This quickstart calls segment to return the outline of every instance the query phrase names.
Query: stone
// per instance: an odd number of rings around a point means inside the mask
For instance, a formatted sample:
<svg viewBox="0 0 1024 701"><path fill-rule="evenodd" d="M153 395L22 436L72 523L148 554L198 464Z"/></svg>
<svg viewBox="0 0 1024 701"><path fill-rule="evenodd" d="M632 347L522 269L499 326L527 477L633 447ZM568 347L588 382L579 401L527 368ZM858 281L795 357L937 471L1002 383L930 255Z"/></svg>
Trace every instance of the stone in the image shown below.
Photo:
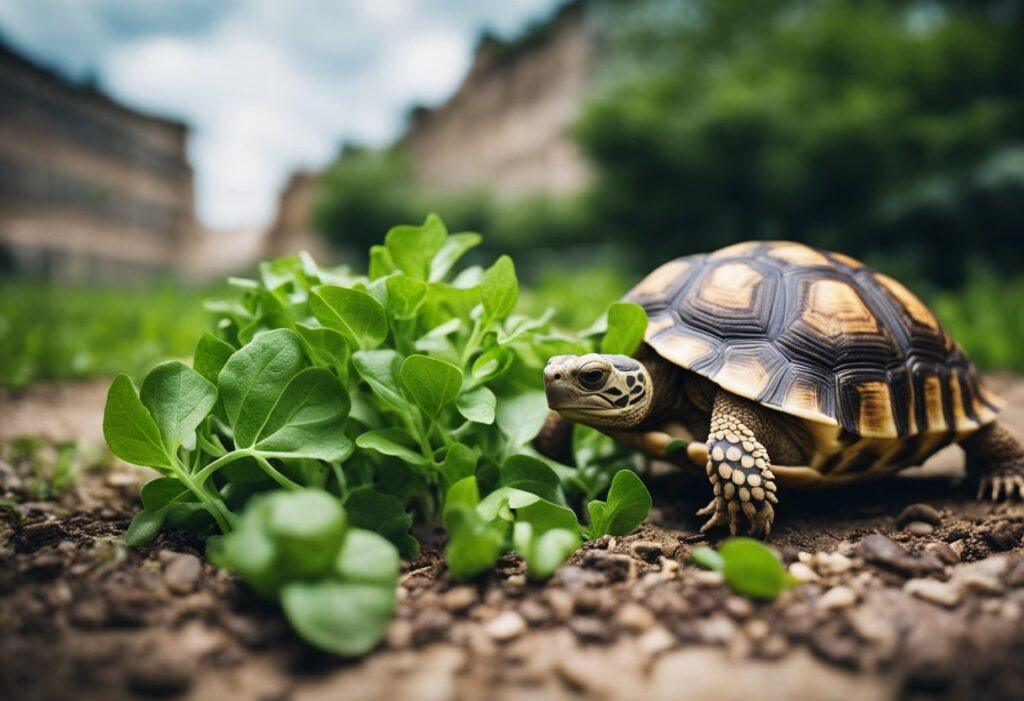
<svg viewBox="0 0 1024 701"><path fill-rule="evenodd" d="M553 616L550 609L537 601L531 600L526 600L519 606L518 610L521 616L530 624L535 626L544 624L550 622Z"/></svg>
<svg viewBox="0 0 1024 701"><path fill-rule="evenodd" d="M569 620L568 625L569 629L583 642L609 642L614 636L614 632L609 624L605 621L596 617L586 616L578 616Z"/></svg>
<svg viewBox="0 0 1024 701"><path fill-rule="evenodd" d="M922 537L931 535L935 529L931 524L921 521L913 521L905 525L904 530L917 537Z"/></svg>
<svg viewBox="0 0 1024 701"><path fill-rule="evenodd" d="M724 582L724 577L721 572L704 570L700 570L694 573L693 578L698 585L711 587L716 586L721 586Z"/></svg>
<svg viewBox="0 0 1024 701"><path fill-rule="evenodd" d="M933 526L937 526L941 524L942 518L940 512L930 505L922 503L916 503L908 506L902 510L895 520L898 527L902 527L912 522L922 522Z"/></svg>
<svg viewBox="0 0 1024 701"><path fill-rule="evenodd" d="M734 618L741 620L748 618L754 613L754 608L753 604L749 599L739 596L730 596L725 601L724 608Z"/></svg>
<svg viewBox="0 0 1024 701"><path fill-rule="evenodd" d="M817 605L826 610L840 610L852 607L857 602L857 595L849 588L845 586L836 586L825 592L818 600Z"/></svg>
<svg viewBox="0 0 1024 701"><path fill-rule="evenodd" d="M478 602L478 593L473 587L465 586L458 586L451 589L444 594L441 599L441 604L444 609L453 613L459 613L465 611Z"/></svg>
<svg viewBox="0 0 1024 701"><path fill-rule="evenodd" d="M641 651L645 656L652 657L667 651L676 646L678 642L676 638L667 629L660 625L658 625L645 632L638 640L638 645Z"/></svg>
<svg viewBox="0 0 1024 701"><path fill-rule="evenodd" d="M802 583L808 583L820 581L820 577L808 564L798 561L791 564L788 569L789 573L796 579Z"/></svg>
<svg viewBox="0 0 1024 701"><path fill-rule="evenodd" d="M953 608L960 604L962 597L959 587L955 584L929 579L918 578L908 580L904 585L903 590L907 593L927 601L949 608Z"/></svg>
<svg viewBox="0 0 1024 701"><path fill-rule="evenodd" d="M853 564L852 560L843 554L836 552L818 552L814 554L813 563L814 568L819 572L826 575L842 574L848 571L852 568Z"/></svg>
<svg viewBox="0 0 1024 701"><path fill-rule="evenodd" d="M873 534L864 538L858 546L857 554L867 562L878 567L909 577L918 577L930 574L940 574L944 572L944 564L936 557L927 553L915 558L910 552L884 535L878 534Z"/></svg>
<svg viewBox="0 0 1024 701"><path fill-rule="evenodd" d="M997 594L1003 591L1002 577L1008 568L1009 560L1005 555L995 555L979 561L958 565L953 571L951 582L959 587L962 593L974 591L986 594Z"/></svg>
<svg viewBox="0 0 1024 701"><path fill-rule="evenodd" d="M631 602L627 602L619 610L616 617L619 625L625 629L633 632L640 633L647 631L655 624L656 620L653 614L645 607L639 604Z"/></svg>
<svg viewBox="0 0 1024 701"><path fill-rule="evenodd" d="M650 563L655 563L664 552L660 543L653 541L647 541L641 540L630 543L630 550L643 560Z"/></svg>
<svg viewBox="0 0 1024 701"><path fill-rule="evenodd" d="M924 548L925 552L935 556L941 561L948 565L954 565L960 562L960 557L954 549L948 544L941 541L928 543Z"/></svg>
<svg viewBox="0 0 1024 701"><path fill-rule="evenodd" d="M1024 558L1023 558L1016 561L1013 565L1009 567L1005 575L1004 580L1007 586L1016 588L1024 585Z"/></svg>
<svg viewBox="0 0 1024 701"><path fill-rule="evenodd" d="M583 562L585 567L604 573L609 583L613 583L626 581L635 576L635 561L627 555L616 553L612 553L602 550L589 550L584 553Z"/></svg>
<svg viewBox="0 0 1024 701"><path fill-rule="evenodd" d="M166 558L164 566L164 578L168 587L173 593L181 595L189 594L195 590L202 571L202 563L195 555L184 553L173 553L173 557Z"/></svg>
<svg viewBox="0 0 1024 701"><path fill-rule="evenodd" d="M1001 520L991 525L983 534L991 549L997 551L1006 551L1017 547L1021 544L1024 533L1024 523L1013 520Z"/></svg>
<svg viewBox="0 0 1024 701"><path fill-rule="evenodd" d="M519 613L512 611L506 611L485 624L485 632L493 639L500 642L511 640L523 634L527 629L527 623Z"/></svg>
<svg viewBox="0 0 1024 701"><path fill-rule="evenodd" d="M555 588L550 588L545 593L545 598L551 610L556 618L561 621L567 621L572 615L575 608L575 601L572 595L563 589Z"/></svg>
<svg viewBox="0 0 1024 701"><path fill-rule="evenodd" d="M736 626L731 619L724 615L720 614L715 614L708 618L697 621L697 628L699 636L703 642L711 644L728 644L732 639L736 632Z"/></svg>

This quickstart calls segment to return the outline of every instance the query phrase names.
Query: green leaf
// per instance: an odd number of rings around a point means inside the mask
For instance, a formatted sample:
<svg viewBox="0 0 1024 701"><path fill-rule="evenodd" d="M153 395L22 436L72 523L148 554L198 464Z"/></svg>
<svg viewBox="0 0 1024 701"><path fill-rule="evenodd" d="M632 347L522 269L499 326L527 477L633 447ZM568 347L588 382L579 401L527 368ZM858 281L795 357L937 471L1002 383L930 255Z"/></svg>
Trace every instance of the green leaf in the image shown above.
<svg viewBox="0 0 1024 701"><path fill-rule="evenodd" d="M492 391L483 385L461 393L456 400L456 408L463 417L473 422L488 425L493 424L495 419L496 398Z"/></svg>
<svg viewBox="0 0 1024 701"><path fill-rule="evenodd" d="M710 547L703 546L697 548L692 551L691 556L694 562L707 569L720 572L724 569L724 559L719 553Z"/></svg>
<svg viewBox="0 0 1024 701"><path fill-rule="evenodd" d="M159 532L163 525L165 516L164 510L151 511L143 509L136 513L124 535L124 543L130 547L140 547L150 544Z"/></svg>
<svg viewBox="0 0 1024 701"><path fill-rule="evenodd" d="M172 477L161 477L145 483L141 489L141 499L143 506L146 511L154 512L158 511L189 492L188 488L179 479Z"/></svg>
<svg viewBox="0 0 1024 701"><path fill-rule="evenodd" d="M608 312L608 327L602 340L599 352L606 354L618 354L630 356L635 353L644 338L648 322L647 315L643 308L633 302L618 302L611 305Z"/></svg>
<svg viewBox="0 0 1024 701"><path fill-rule="evenodd" d="M756 599L772 600L790 584L781 563L773 552L760 542L749 538L730 538L719 549L719 553L724 563L722 570L726 583L736 593Z"/></svg>
<svg viewBox="0 0 1024 701"><path fill-rule="evenodd" d="M256 450L281 456L314 458L330 462L344 460L352 453L352 442L342 434L350 406L348 394L335 375L323 368L307 368L294 376L285 387L254 438Z"/></svg>
<svg viewBox="0 0 1024 701"><path fill-rule="evenodd" d="M462 381L462 374L458 367L448 362L422 355L416 354L408 357L401 366L400 375L403 384L417 405L431 418L436 417L442 409L454 402L460 392Z"/></svg>
<svg viewBox="0 0 1024 701"><path fill-rule="evenodd" d="M434 214L430 214L422 226L397 226L388 231L385 240L386 247L395 265L406 274L418 280L427 281L433 258L441 249L447 236L447 231L441 219Z"/></svg>
<svg viewBox="0 0 1024 701"><path fill-rule="evenodd" d="M308 356L317 366L335 369L344 375L351 353L349 344L341 333L332 329L320 327L313 327L302 324L296 324L295 329L302 341Z"/></svg>
<svg viewBox="0 0 1024 701"><path fill-rule="evenodd" d="M427 289L426 283L405 275L392 275L386 279L386 284L388 304L388 308L393 318L401 320L413 319L425 300Z"/></svg>
<svg viewBox="0 0 1024 701"><path fill-rule="evenodd" d="M235 351L235 348L226 342L209 333L204 333L196 348L193 359L193 369L208 381L215 385L219 374L226 362Z"/></svg>
<svg viewBox="0 0 1024 701"><path fill-rule="evenodd" d="M503 255L489 268L485 271L481 284L481 298L484 309L485 318L491 321L503 319L508 316L515 307L518 300L518 283L513 262L508 256Z"/></svg>
<svg viewBox="0 0 1024 701"><path fill-rule="evenodd" d="M446 560L451 576L457 579L465 579L481 573L491 568L504 551L505 536L503 530L482 519L473 508L460 504L456 504L448 508L446 505L446 527L449 539L446 549Z"/></svg>
<svg viewBox="0 0 1024 701"><path fill-rule="evenodd" d="M358 348L367 349L375 347L381 343L387 335L388 329L386 313L382 304L370 294L358 289L327 285L314 287L310 300L311 308L316 316L324 326L337 330L347 338L351 339Z"/></svg>
<svg viewBox="0 0 1024 701"><path fill-rule="evenodd" d="M262 510L264 531L276 545L276 556L275 567L280 575L286 579L321 576L332 568L346 525L346 514L336 498L322 490L312 488L294 492L278 491L272 492L260 502L259 506Z"/></svg>
<svg viewBox="0 0 1024 701"><path fill-rule="evenodd" d="M434 257L430 267L429 281L434 282L442 281L459 259L468 251L481 243L482 238L479 234L470 232L463 232L449 235L438 252Z"/></svg>
<svg viewBox="0 0 1024 701"><path fill-rule="evenodd" d="M478 385L498 379L507 373L515 359L515 353L511 349L501 346L497 346L480 355L474 363L471 371L473 386Z"/></svg>
<svg viewBox="0 0 1024 701"><path fill-rule="evenodd" d="M395 601L394 587L383 587L377 584L362 584L325 579L317 582L291 582L284 587L281 593L282 608L289 621L302 638L316 647L340 655L354 656L366 653L377 644L393 612Z"/></svg>
<svg viewBox="0 0 1024 701"><path fill-rule="evenodd" d="M335 563L335 573L348 582L378 585L382 587L393 589L400 572L400 564L399 555L394 545L381 535L370 530L351 529L347 534L340 552Z"/></svg>
<svg viewBox="0 0 1024 701"><path fill-rule="evenodd" d="M377 451L382 454L400 458L408 464L421 467L426 467L433 464L426 457L407 447L414 439L403 429L392 428L366 432L357 437L356 444L360 448Z"/></svg>
<svg viewBox="0 0 1024 701"><path fill-rule="evenodd" d="M641 524L648 513L652 503L650 495L644 484L634 472L625 469L617 472L612 481L606 501L600 511L600 520L591 522L592 538L604 535L625 536ZM594 512L588 507L592 516Z"/></svg>
<svg viewBox="0 0 1024 701"><path fill-rule="evenodd" d="M531 441L539 432L548 418L550 412L544 392L531 390L518 393L509 397L499 397L496 413L496 422L508 440L507 453L514 453Z"/></svg>
<svg viewBox="0 0 1024 701"><path fill-rule="evenodd" d="M174 455L181 444L191 437L199 425L209 414L217 401L217 388L199 373L179 361L169 361L155 366L145 377L140 392L140 399L157 425L167 455Z"/></svg>
<svg viewBox="0 0 1024 701"><path fill-rule="evenodd" d="M531 522L517 520L514 526L513 535L514 549L526 560L528 572L533 579L546 579L579 548L581 541L578 528L568 529L554 528L538 533Z"/></svg>
<svg viewBox="0 0 1024 701"><path fill-rule="evenodd" d="M123 374L116 377L109 389L104 412L103 427L104 437L113 454L129 463L146 466L165 471L173 471L174 462L163 444L159 428L140 400L128 376Z"/></svg>
<svg viewBox="0 0 1024 701"><path fill-rule="evenodd" d="M369 261L368 272L370 280L377 280L390 274L397 269L386 247L382 245L372 245L369 251Z"/></svg>
<svg viewBox="0 0 1024 701"><path fill-rule="evenodd" d="M409 533L412 523L412 518L403 505L396 497L379 492L369 487L360 487L351 491L345 503L345 509L351 523L355 526L376 532L388 540L397 548L402 557L408 560L414 560L419 555L419 544Z"/></svg>
<svg viewBox="0 0 1024 701"><path fill-rule="evenodd" d="M543 461L528 455L512 455L504 461L500 470L502 486L509 487L532 493L552 503L564 505L564 498L561 491L561 485L558 475Z"/></svg>
<svg viewBox="0 0 1024 701"><path fill-rule="evenodd" d="M439 469L449 487L459 481L474 475L477 461L477 453L467 446L460 443L455 443L448 450L443 461L440 465Z"/></svg>
<svg viewBox="0 0 1024 701"><path fill-rule="evenodd" d="M259 334L253 341L232 355L219 376L218 385L228 420L234 429L235 447L246 448L254 446L268 418L288 383L306 364L300 339L294 331L287 329L279 329Z"/></svg>
<svg viewBox="0 0 1024 701"><path fill-rule="evenodd" d="M408 406L408 402L402 394L398 378L403 357L396 351L387 349L368 351L357 351L352 357L354 367L362 379L368 383L375 394L386 402L393 408L403 410Z"/></svg>

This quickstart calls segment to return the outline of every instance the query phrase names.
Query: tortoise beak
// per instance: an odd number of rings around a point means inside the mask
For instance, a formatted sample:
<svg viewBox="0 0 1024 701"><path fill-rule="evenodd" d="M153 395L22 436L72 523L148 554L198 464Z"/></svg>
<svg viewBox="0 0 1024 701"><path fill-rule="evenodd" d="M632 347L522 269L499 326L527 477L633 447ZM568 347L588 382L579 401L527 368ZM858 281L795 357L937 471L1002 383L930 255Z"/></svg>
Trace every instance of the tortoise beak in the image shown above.
<svg viewBox="0 0 1024 701"><path fill-rule="evenodd" d="M565 407L573 399L573 394L570 386L566 381L566 370L560 365L550 365L544 369L544 379L545 393L549 407L556 410L561 407Z"/></svg>

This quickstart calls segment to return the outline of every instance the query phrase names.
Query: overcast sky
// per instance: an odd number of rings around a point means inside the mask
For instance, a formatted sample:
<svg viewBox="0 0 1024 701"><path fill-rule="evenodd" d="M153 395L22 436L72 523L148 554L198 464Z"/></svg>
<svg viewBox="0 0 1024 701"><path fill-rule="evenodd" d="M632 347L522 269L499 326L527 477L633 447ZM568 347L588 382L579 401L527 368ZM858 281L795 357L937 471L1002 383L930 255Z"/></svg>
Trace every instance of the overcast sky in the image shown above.
<svg viewBox="0 0 1024 701"><path fill-rule="evenodd" d="M95 76L104 90L129 106L183 119L192 126L190 157L195 170L198 213L203 223L220 229L266 225L273 216L279 191L294 168L325 166L345 139L381 146L398 136L408 107L414 103L437 104L453 92L468 67L479 32L486 28L503 36L513 35L533 20L549 16L560 0L5 0L0 3L0 36L28 55L73 77Z"/></svg>

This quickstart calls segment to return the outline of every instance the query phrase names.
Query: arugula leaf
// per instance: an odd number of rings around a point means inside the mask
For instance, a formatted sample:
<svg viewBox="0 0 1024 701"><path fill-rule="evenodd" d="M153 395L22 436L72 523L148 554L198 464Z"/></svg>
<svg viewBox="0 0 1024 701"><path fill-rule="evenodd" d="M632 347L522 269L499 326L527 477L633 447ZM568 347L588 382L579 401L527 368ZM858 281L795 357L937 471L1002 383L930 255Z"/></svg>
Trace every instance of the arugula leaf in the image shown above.
<svg viewBox="0 0 1024 701"><path fill-rule="evenodd" d="M142 547L152 542L164 524L165 516L165 510L150 511L144 508L135 514L124 536L124 543L130 547Z"/></svg>
<svg viewBox="0 0 1024 701"><path fill-rule="evenodd" d="M490 321L505 319L514 308L518 299L518 283L513 262L508 256L501 256L484 274L480 284L481 295L485 316Z"/></svg>
<svg viewBox="0 0 1024 701"><path fill-rule="evenodd" d="M385 245L395 265L406 274L418 280L428 280L432 258L441 250L447 236L447 231L441 219L434 214L429 214L422 226L397 226L389 230L385 238Z"/></svg>
<svg viewBox="0 0 1024 701"><path fill-rule="evenodd" d="M387 301L388 310L394 319L405 320L414 318L417 312L426 299L427 287L426 283L406 275L399 274L386 277Z"/></svg>
<svg viewBox="0 0 1024 701"><path fill-rule="evenodd" d="M384 400L392 408L402 410L407 406L407 402L401 392L398 377L403 358L398 352L390 349L382 349L370 351L358 351L352 355L353 366L362 379L368 383L378 397Z"/></svg>
<svg viewBox="0 0 1024 701"><path fill-rule="evenodd" d="M370 349L379 345L386 338L388 331L387 315L384 307L373 295L362 290L331 285L322 285L313 289L310 304L313 312L323 325L338 331L351 340L360 349Z"/></svg>
<svg viewBox="0 0 1024 701"><path fill-rule="evenodd" d="M640 478L633 471L624 469L617 472L613 479L605 502L594 500L587 505L590 518L590 537L595 538L605 535L623 536L628 534L640 525L649 512L652 503L650 495Z"/></svg>
<svg viewBox="0 0 1024 701"><path fill-rule="evenodd" d="M479 234L470 232L463 232L449 235L431 262L429 278L429 282L438 282L444 279L458 260L467 252L481 243L482 238Z"/></svg>
<svg viewBox="0 0 1024 701"><path fill-rule="evenodd" d="M486 425L494 424L497 399L493 392L485 386L480 386L461 393L456 400L456 408L463 417L473 422Z"/></svg>
<svg viewBox="0 0 1024 701"><path fill-rule="evenodd" d="M193 358L193 369L209 382L215 385L220 372L229 358L236 350L233 346L209 333L204 333L197 345Z"/></svg>
<svg viewBox="0 0 1024 701"><path fill-rule="evenodd" d="M174 460L166 451L159 429L149 412L140 400L128 376L123 374L116 377L109 390L104 412L103 429L104 437L113 454L129 463L151 467L160 471L169 472L175 468Z"/></svg>
<svg viewBox="0 0 1024 701"><path fill-rule="evenodd" d="M704 567L722 572L726 583L734 592L754 599L773 600L785 589L797 585L797 581L787 573L776 555L762 543L751 538L735 537L727 540L721 545L717 553L709 548L697 548L692 555L693 559Z"/></svg>
<svg viewBox="0 0 1024 701"><path fill-rule="evenodd" d="M600 352L606 354L612 354L633 355L643 340L648 323L647 315L643 308L632 302L618 302L611 305L607 315L608 327L601 342Z"/></svg>
<svg viewBox="0 0 1024 701"><path fill-rule="evenodd" d="M406 511L404 506L396 497L379 492L369 487L361 487L351 491L345 503L345 509L351 522L355 526L378 533L394 545L403 558L413 561L419 554L419 543L409 533L412 523L412 517Z"/></svg>
<svg viewBox="0 0 1024 701"><path fill-rule="evenodd" d="M292 377L278 396L273 408L263 420L258 433L253 439L257 450L279 456L315 458L326 461L344 461L352 451L353 445L342 433L350 407L349 395L335 376L324 368L307 368Z"/></svg>
<svg viewBox="0 0 1024 701"><path fill-rule="evenodd" d="M409 356L402 364L400 374L402 382L415 402L429 418L435 418L443 408L454 402L460 392L462 381L462 374L459 368L445 361L418 354Z"/></svg>
<svg viewBox="0 0 1024 701"><path fill-rule="evenodd" d="M295 325L295 331L299 334L307 354L314 364L323 367L335 369L343 374L348 365L351 352L349 344L341 333L330 328L314 327L299 323Z"/></svg>
<svg viewBox="0 0 1024 701"><path fill-rule="evenodd" d="M170 456L174 455L183 442L191 438L196 429L211 411L217 399L217 389L199 373L177 360L156 365L145 377L140 392L140 399L157 425L165 451Z"/></svg>

